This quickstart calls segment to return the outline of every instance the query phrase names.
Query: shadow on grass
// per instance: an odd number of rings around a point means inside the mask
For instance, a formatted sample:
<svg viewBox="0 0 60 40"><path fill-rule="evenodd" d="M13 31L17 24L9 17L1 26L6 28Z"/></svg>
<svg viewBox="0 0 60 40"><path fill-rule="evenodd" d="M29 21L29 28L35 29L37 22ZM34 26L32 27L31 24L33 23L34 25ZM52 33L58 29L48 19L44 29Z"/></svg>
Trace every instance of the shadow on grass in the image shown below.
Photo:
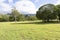
<svg viewBox="0 0 60 40"><path fill-rule="evenodd" d="M51 21L47 22L29 22L19 23L15 22L17 23L11 23L14 24L59 24L60 22L56 21Z"/></svg>

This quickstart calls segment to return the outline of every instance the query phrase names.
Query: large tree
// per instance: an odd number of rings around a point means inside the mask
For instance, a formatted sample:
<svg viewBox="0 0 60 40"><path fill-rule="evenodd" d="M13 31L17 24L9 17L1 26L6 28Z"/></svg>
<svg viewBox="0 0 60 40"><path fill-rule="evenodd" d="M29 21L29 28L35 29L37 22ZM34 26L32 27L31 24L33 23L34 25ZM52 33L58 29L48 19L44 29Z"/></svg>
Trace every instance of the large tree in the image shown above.
<svg viewBox="0 0 60 40"><path fill-rule="evenodd" d="M56 19L57 17L56 12L55 14L56 10L54 9L56 9L54 5L52 4L48 4L41 6L37 12L36 14L37 18L42 20L45 21L49 22L49 20Z"/></svg>
<svg viewBox="0 0 60 40"><path fill-rule="evenodd" d="M11 17L14 17L11 19L15 20L16 23L18 17L20 14L16 9L15 7L14 9L12 9Z"/></svg>
<svg viewBox="0 0 60 40"><path fill-rule="evenodd" d="M58 15L57 15L60 22L60 5L56 5L56 11Z"/></svg>

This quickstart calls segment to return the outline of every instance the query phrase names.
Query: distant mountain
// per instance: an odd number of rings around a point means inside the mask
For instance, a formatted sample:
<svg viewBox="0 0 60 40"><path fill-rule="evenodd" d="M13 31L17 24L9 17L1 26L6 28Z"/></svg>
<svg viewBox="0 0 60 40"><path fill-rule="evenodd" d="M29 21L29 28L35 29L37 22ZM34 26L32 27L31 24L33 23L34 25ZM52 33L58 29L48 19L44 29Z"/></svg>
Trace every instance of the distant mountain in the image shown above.
<svg viewBox="0 0 60 40"><path fill-rule="evenodd" d="M33 16L37 15L36 14L24 12L21 12L23 15Z"/></svg>
<svg viewBox="0 0 60 40"><path fill-rule="evenodd" d="M34 16L37 14L23 14L23 15Z"/></svg>
<svg viewBox="0 0 60 40"><path fill-rule="evenodd" d="M24 12L21 12L21 14L31 16L35 16L36 14ZM9 15L11 15L11 13L6 13Z"/></svg>

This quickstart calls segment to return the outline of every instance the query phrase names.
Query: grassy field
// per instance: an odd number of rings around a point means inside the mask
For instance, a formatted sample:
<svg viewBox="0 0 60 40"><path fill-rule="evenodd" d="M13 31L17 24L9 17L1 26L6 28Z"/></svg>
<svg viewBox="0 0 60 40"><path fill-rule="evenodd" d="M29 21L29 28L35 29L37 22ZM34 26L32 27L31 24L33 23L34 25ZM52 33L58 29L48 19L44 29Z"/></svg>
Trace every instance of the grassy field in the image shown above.
<svg viewBox="0 0 60 40"><path fill-rule="evenodd" d="M60 40L60 23L44 23L34 22L36 21L32 22L26 22L28 21L24 22L16 22L18 23L12 22L0 22L0 40Z"/></svg>

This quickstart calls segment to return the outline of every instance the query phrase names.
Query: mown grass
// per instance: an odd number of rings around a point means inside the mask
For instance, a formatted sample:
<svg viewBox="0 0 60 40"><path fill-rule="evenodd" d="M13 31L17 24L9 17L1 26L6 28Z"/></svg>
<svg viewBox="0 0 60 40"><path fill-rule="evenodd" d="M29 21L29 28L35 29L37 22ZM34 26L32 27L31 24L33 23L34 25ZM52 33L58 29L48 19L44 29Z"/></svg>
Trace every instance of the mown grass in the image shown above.
<svg viewBox="0 0 60 40"><path fill-rule="evenodd" d="M13 22L0 22L0 40L60 40L60 23L42 23L38 21L36 22L37 21L31 22L32 21L28 22L27 21L25 22L15 22L17 23Z"/></svg>

